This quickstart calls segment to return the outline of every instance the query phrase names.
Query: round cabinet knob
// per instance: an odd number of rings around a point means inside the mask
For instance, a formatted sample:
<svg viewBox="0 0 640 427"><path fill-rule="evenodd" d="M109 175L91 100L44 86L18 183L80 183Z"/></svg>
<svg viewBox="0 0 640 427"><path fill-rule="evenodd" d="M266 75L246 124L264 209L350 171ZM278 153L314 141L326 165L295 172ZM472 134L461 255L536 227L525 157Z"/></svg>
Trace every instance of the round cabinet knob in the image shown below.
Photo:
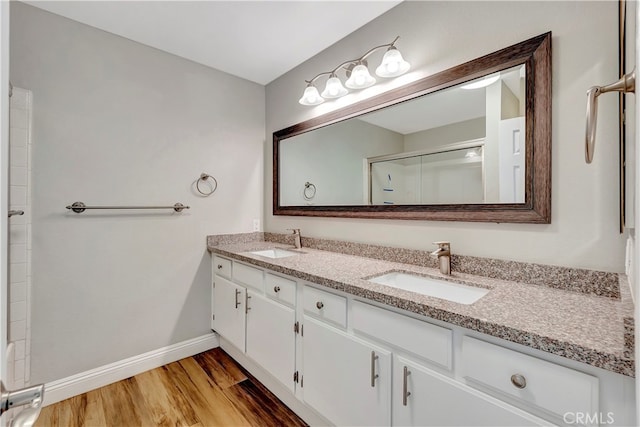
<svg viewBox="0 0 640 427"><path fill-rule="evenodd" d="M524 389L526 386L526 379L523 375L519 374L515 374L511 376L511 383L516 387L520 389Z"/></svg>
<svg viewBox="0 0 640 427"><path fill-rule="evenodd" d="M317 309L319 309L319 310L323 308L324 306L323 302L319 301L316 304Z"/></svg>
<svg viewBox="0 0 640 427"><path fill-rule="evenodd" d="M218 264L217 267L218 269L222 269L224 267L220 264Z"/></svg>
<svg viewBox="0 0 640 427"><path fill-rule="evenodd" d="M274 292L278 293L281 289L279 286L274 286L274 289L273 287Z"/></svg>

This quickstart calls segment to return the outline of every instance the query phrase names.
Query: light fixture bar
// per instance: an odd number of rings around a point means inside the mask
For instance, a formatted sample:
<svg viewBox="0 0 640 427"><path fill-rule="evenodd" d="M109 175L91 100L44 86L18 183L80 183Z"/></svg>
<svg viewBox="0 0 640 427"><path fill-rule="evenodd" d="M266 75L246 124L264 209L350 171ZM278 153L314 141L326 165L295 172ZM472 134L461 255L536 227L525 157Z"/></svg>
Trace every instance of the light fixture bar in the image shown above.
<svg viewBox="0 0 640 427"><path fill-rule="evenodd" d="M362 89L374 85L376 82L375 78L369 73L366 58L378 50L386 47L387 49L380 66L375 69L378 76L387 78L399 76L407 72L411 65L403 59L402 56L395 46L399 36L398 36L390 43L384 44L371 48L364 54L358 58L345 61L340 64L331 71L325 71L318 74L309 80L304 80L307 84L304 95L300 98L299 103L303 105L317 105L324 102L325 98L338 98L347 94L348 90L343 86L336 73L342 69L346 70L347 80L344 85L351 89ZM321 76L329 76L324 91L320 94L314 84Z"/></svg>
<svg viewBox="0 0 640 427"><path fill-rule="evenodd" d="M398 35L391 43L380 45L372 48L359 58L348 60L343 62L336 67L332 70L319 73L310 80L305 80L306 84L311 84L320 77L326 75L330 75L334 74L343 67L347 65L355 65L359 63L364 61L367 57L379 49L387 47L390 48L394 46L399 37ZM351 69L344 68L349 71Z"/></svg>

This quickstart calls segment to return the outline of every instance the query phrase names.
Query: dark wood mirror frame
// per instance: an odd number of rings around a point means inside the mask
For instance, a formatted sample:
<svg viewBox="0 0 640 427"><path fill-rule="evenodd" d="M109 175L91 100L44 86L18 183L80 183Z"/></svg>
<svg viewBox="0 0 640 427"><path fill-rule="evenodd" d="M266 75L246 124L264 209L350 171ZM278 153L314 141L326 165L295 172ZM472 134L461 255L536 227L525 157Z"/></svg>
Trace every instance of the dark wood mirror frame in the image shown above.
<svg viewBox="0 0 640 427"><path fill-rule="evenodd" d="M386 219L460 221L507 223L535 223L548 224L551 220L551 31L514 45L354 104L278 131L273 134L273 215ZM279 143L285 139L395 104L409 100L475 79L482 76L510 68L523 63L526 67L525 150L525 202L517 204L400 205L285 206L281 206L279 198Z"/></svg>

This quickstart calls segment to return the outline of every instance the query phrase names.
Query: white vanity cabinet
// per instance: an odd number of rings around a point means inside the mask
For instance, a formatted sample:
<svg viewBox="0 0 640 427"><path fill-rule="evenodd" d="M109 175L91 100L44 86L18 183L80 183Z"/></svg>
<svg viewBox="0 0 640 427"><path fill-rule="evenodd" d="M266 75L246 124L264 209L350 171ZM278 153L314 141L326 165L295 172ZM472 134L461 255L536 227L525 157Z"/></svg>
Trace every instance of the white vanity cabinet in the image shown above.
<svg viewBox="0 0 640 427"><path fill-rule="evenodd" d="M393 418L392 425L399 426L533 426L540 425L541 420L474 389L453 379L436 372L411 359L395 356L393 362Z"/></svg>
<svg viewBox="0 0 640 427"><path fill-rule="evenodd" d="M508 396L525 405L534 406L547 413L559 423L569 414L590 414L591 418L581 424L592 426L597 425L597 417L591 416L599 413L599 381L597 377L533 357L468 336L464 336L461 362L461 374L471 384Z"/></svg>
<svg viewBox="0 0 640 427"><path fill-rule="evenodd" d="M305 402L338 426L365 426L390 425L391 405L391 356L390 352L361 339L351 336L327 323L305 315L304 319L302 388Z"/></svg>
<svg viewBox="0 0 640 427"><path fill-rule="evenodd" d="M427 363L450 372L453 366L453 330L358 301L353 301L351 305L351 327L355 333L365 335L390 346L395 353L393 359L393 416L392 425L403 426L486 426L539 425L535 420L522 411L505 404L454 379L441 374L428 367Z"/></svg>
<svg viewBox="0 0 640 427"><path fill-rule="evenodd" d="M306 414L318 424L330 423L340 426L514 426L571 425L582 419L581 425L634 425L634 379L471 331L464 328L378 304L318 285L301 281L237 261L214 256L213 319L212 328L221 335L223 348L268 386L281 399L300 414Z"/></svg>
<svg viewBox="0 0 640 427"><path fill-rule="evenodd" d="M296 315L291 305L295 303L295 282L290 280L267 274L266 283L274 286L271 293L264 294L264 270L215 256L213 264L212 328L231 344L252 359L293 392L294 390L293 374L295 370L295 334L294 327Z"/></svg>
<svg viewBox="0 0 640 427"><path fill-rule="evenodd" d="M222 277L216 277L213 288L213 321L212 325L213 329L243 352L245 349L245 332L246 318L245 307L247 294L246 288L238 285Z"/></svg>
<svg viewBox="0 0 640 427"><path fill-rule="evenodd" d="M267 370L276 378L294 392L293 373L295 369L295 311L291 308L269 299L256 292L249 290L247 302L246 331L246 354Z"/></svg>

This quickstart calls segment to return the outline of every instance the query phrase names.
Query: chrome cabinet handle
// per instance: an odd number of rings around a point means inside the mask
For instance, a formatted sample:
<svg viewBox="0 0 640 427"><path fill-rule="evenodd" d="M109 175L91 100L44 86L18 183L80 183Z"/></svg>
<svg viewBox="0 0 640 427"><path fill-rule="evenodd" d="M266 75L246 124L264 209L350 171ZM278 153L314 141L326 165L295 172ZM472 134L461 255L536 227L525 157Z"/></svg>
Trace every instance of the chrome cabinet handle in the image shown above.
<svg viewBox="0 0 640 427"><path fill-rule="evenodd" d="M17 215L24 215L24 211L22 210L9 210L8 213L8 217L11 217Z"/></svg>
<svg viewBox="0 0 640 427"><path fill-rule="evenodd" d="M404 366L403 371L403 398L402 402L403 406L407 406L407 399L411 394L408 390L408 376L412 373L408 370L408 366Z"/></svg>
<svg viewBox="0 0 640 427"><path fill-rule="evenodd" d="M251 308L249 306L249 299L252 298L247 292L245 295L245 313L246 315Z"/></svg>
<svg viewBox="0 0 640 427"><path fill-rule="evenodd" d="M241 293L241 291L237 289L235 291L235 308L237 309L240 304L238 297Z"/></svg>
<svg viewBox="0 0 640 427"><path fill-rule="evenodd" d="M526 379L523 375L519 374L513 374L510 379L512 384L519 389L524 389L526 386Z"/></svg>
<svg viewBox="0 0 640 427"><path fill-rule="evenodd" d="M282 289L278 286L274 286L273 290L274 290L275 293L277 293Z"/></svg>
<svg viewBox="0 0 640 427"><path fill-rule="evenodd" d="M322 301L318 301L317 303L316 301L316 306L318 310L322 309L324 306L323 302Z"/></svg>
<svg viewBox="0 0 640 427"><path fill-rule="evenodd" d="M220 264L218 264L217 267L219 270L223 268L224 267Z"/></svg>
<svg viewBox="0 0 640 427"><path fill-rule="evenodd" d="M375 365L376 360L380 357L375 354L375 351L371 351L371 387L375 387L375 381L379 376L380 375L376 374Z"/></svg>

